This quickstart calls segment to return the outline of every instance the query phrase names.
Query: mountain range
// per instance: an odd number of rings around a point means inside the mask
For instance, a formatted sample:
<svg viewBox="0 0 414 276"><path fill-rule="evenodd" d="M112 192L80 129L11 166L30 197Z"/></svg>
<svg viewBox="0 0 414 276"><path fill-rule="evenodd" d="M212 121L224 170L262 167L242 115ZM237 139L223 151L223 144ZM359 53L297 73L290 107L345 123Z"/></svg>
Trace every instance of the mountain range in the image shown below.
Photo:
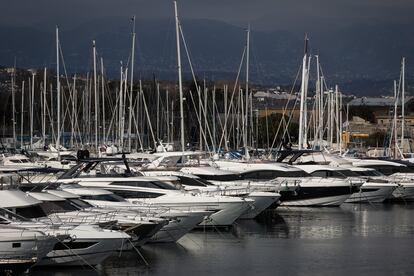
<svg viewBox="0 0 414 276"><path fill-rule="evenodd" d="M377 22L365 22L364 24L348 25L338 28L314 29L309 33L311 53L319 56L324 74L329 86L339 84L343 91L358 95L391 94L392 80L399 77L401 56L407 57L407 84L410 91L410 80L414 80L414 71L410 71L410 62L413 58L414 40L412 24L404 24ZM70 27L60 26L60 39L64 65L69 73L81 73L90 72L92 67L92 40L96 40L98 56L103 58L106 73L114 78L118 78L121 61L124 67L129 63L132 23L129 18L107 17L79 23L71 22ZM245 28L214 20L200 19L182 20L181 24L192 62L198 78L206 78L212 80L235 80L247 37ZM251 39L250 68L251 82L261 85L282 85L293 84L302 61L304 33L299 31L267 30L256 31L252 24ZM154 75L160 79L176 79L175 25L173 19L136 19L137 44L135 66L136 78L150 78ZM21 27L0 25L0 65L11 66L16 58L18 67L27 68L55 67L55 26L49 23L43 22L37 25ZM182 49L183 65L186 78L190 78L188 62L183 45ZM313 79L315 74L315 65L312 65L311 73Z"/></svg>

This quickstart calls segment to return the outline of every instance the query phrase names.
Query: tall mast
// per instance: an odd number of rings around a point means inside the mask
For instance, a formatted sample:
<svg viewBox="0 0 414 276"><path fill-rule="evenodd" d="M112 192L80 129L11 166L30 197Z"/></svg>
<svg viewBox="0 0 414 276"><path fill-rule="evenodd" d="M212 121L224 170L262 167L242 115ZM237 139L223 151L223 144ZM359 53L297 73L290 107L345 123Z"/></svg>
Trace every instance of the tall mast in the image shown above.
<svg viewBox="0 0 414 276"><path fill-rule="evenodd" d="M42 105L42 130L43 146L46 146L46 106L47 102L46 101L47 83L47 69L45 66L44 70L43 87L43 96L41 97Z"/></svg>
<svg viewBox="0 0 414 276"><path fill-rule="evenodd" d="M300 109L299 128L299 132L298 149L303 149L304 147L304 142L305 144L304 138L306 130L306 121L305 123L306 118L305 114L306 100L306 92L307 84L306 86L308 59L308 38L306 34L305 39L305 43L303 60L302 67L302 73L301 94Z"/></svg>
<svg viewBox="0 0 414 276"><path fill-rule="evenodd" d="M397 158L398 153L398 136L397 111L397 105L398 99L397 88L397 84L395 80L394 81L394 96L395 100L394 107L394 125L393 123L394 129L394 158Z"/></svg>
<svg viewBox="0 0 414 276"><path fill-rule="evenodd" d="M96 61L96 47L95 40L93 40L93 64L94 76L93 74L94 82L94 103L95 114L94 118L95 122L95 143L96 155L98 158L99 153L98 136L98 99L97 84L97 80Z"/></svg>
<svg viewBox="0 0 414 276"><path fill-rule="evenodd" d="M122 113L123 95L123 78L124 80L123 74L124 76L123 69L123 65L121 61L120 76L120 85L119 90L118 109L118 129L117 133L118 137L118 144L120 148L122 146L121 133L123 132L122 125Z"/></svg>
<svg viewBox="0 0 414 276"><path fill-rule="evenodd" d="M177 55L177 65L178 71L179 85L180 107L180 116L181 138L181 149L183 153L185 151L184 130L184 120L183 99L182 78L181 58L180 45L179 29L180 25L178 15L177 7L177 3L175 0L174 3L175 17L176 29L176 33Z"/></svg>
<svg viewBox="0 0 414 276"><path fill-rule="evenodd" d="M134 58L135 52L135 35L136 37L135 30L135 14L132 18L133 25L132 40L131 59L131 66L130 81L130 85L129 104L129 115L128 134L128 151L131 151L131 138L132 120L132 100L133 86L134 66L134 62L135 56Z"/></svg>
<svg viewBox="0 0 414 276"><path fill-rule="evenodd" d="M24 142L23 137L24 131L23 133L24 125L24 95L25 85L25 81L22 81L22 85L21 104L21 130L20 128L21 136L21 143L20 147L23 148L23 144Z"/></svg>
<svg viewBox="0 0 414 276"><path fill-rule="evenodd" d="M339 145L339 138L340 140L339 133L339 96L338 85L336 85L335 88L335 113L336 131L336 141L338 147Z"/></svg>
<svg viewBox="0 0 414 276"><path fill-rule="evenodd" d="M216 108L215 110L216 103L215 98L216 92L216 88L214 85L212 93L212 114L213 132L213 151L216 152L216 112L215 114Z"/></svg>
<svg viewBox="0 0 414 276"><path fill-rule="evenodd" d="M59 58L59 33L58 26L56 26L56 78L57 98L57 131L56 148L58 152L58 160L60 160L60 110L60 85Z"/></svg>
<svg viewBox="0 0 414 276"><path fill-rule="evenodd" d="M343 141L343 113L342 115L343 111L342 94L343 93L339 92L339 127L340 137L339 135L340 140L339 143L340 147L339 149L340 155L342 155Z"/></svg>
<svg viewBox="0 0 414 276"><path fill-rule="evenodd" d="M75 127L75 118L76 114L75 109L76 89L76 73L73 78L72 98L72 107L71 124L71 138L70 142L72 149L74 145Z"/></svg>
<svg viewBox="0 0 414 276"><path fill-rule="evenodd" d="M31 90L30 99L30 148L33 149L33 128L34 118L33 120L34 112L34 92L35 76L36 74L34 70L33 69L32 74Z"/></svg>
<svg viewBox="0 0 414 276"><path fill-rule="evenodd" d="M169 108L169 92L167 88L166 93L166 117L167 125L166 123L167 131L167 142L170 143L170 125Z"/></svg>
<svg viewBox="0 0 414 276"><path fill-rule="evenodd" d="M224 131L224 142L225 150L228 151L228 143L227 126L227 119L228 107L227 103L228 91L227 85L225 85L224 88L224 112L225 116Z"/></svg>
<svg viewBox="0 0 414 276"><path fill-rule="evenodd" d="M103 144L106 144L106 121L105 114L105 98L104 73L103 63L103 59L102 56L100 60L101 68L101 89L102 107L102 120L103 138Z"/></svg>
<svg viewBox="0 0 414 276"><path fill-rule="evenodd" d="M401 98L402 120L401 123L401 152L403 155L404 151L404 138L405 118L405 57L403 57L402 60L402 64L401 73L402 77L401 90L402 95ZM400 156L403 158L404 158L404 156Z"/></svg>
<svg viewBox="0 0 414 276"><path fill-rule="evenodd" d="M15 82L16 68L16 64L14 64L14 67L12 73L11 87L12 99L12 114L13 132L13 145L15 149L17 144L16 135L16 119L15 114L16 110L15 105Z"/></svg>
<svg viewBox="0 0 414 276"><path fill-rule="evenodd" d="M248 135L248 117L249 97L249 67L250 37L250 25L248 25L247 33L246 48L246 91L245 100L245 120L243 138L244 142L245 154L245 159L250 159L248 148L248 141L247 143Z"/></svg>

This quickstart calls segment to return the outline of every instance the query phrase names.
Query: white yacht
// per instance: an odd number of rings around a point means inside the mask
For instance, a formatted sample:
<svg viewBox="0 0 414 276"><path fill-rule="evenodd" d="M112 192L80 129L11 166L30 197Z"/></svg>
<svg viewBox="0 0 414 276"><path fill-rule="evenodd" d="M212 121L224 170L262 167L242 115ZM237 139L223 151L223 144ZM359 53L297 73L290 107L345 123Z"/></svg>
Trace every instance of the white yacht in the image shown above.
<svg viewBox="0 0 414 276"><path fill-rule="evenodd" d="M361 184L353 184L348 181L344 180L333 181L325 179L321 177L313 177L307 172L302 169L284 163L268 162L247 163L243 162L221 161L215 163L219 168L237 172L245 179L257 180L272 179L285 180L289 182L285 185L296 188L292 191L291 189L283 190L284 185L283 183L280 191L281 197L281 206L339 206L354 192L358 190Z"/></svg>
<svg viewBox="0 0 414 276"><path fill-rule="evenodd" d="M86 224L96 224L106 228L109 226L113 229L124 231L126 233L131 236L131 242L136 246L141 246L146 242L165 225L168 224L168 220L159 218L141 215L141 214L115 210L111 210L99 208L94 208L90 205L88 209L84 207L85 203L81 206L74 203L69 199L51 194L46 192L30 192L27 194L43 202L39 205L48 217L43 219L46 221L50 220L55 223Z"/></svg>
<svg viewBox="0 0 414 276"><path fill-rule="evenodd" d="M177 189L172 185L161 181L156 178L142 177L78 177L79 185L84 187L97 188L108 190L124 198L133 203L144 203L181 210L211 211L215 212L202 221L200 225L207 226L229 226L247 210L251 207L253 200L222 196L212 195L205 195L198 193L185 192ZM59 182L64 182L64 179L60 179Z"/></svg>
<svg viewBox="0 0 414 276"><path fill-rule="evenodd" d="M406 165L399 163L386 160L368 159L347 159L352 162L353 166L365 168L369 168L374 169L386 176L388 181L400 184L393 192L389 199L397 200L412 201L414 200L414 171L407 167Z"/></svg>
<svg viewBox="0 0 414 276"><path fill-rule="evenodd" d="M175 242L177 241L203 221L204 217L211 213L207 211L173 210L169 208L164 208L143 204L141 205L133 204L107 190L88 188L72 188L66 188L62 191L58 190L45 190L49 193L65 198L78 205L87 202L93 206L110 210L116 210L124 215L128 212L135 212L143 216L147 215L156 216L168 220L168 224L163 226L161 229L152 236L149 242Z"/></svg>
<svg viewBox="0 0 414 276"><path fill-rule="evenodd" d="M125 233L117 231L103 229L94 225L77 225L55 224L49 224L43 221L29 220L17 214L31 214L42 213L40 206L39 208L40 201L20 191L4 190L0 192L0 207L9 210L6 214L0 215L2 220L7 222L10 226L14 226L26 228L33 230L39 230L47 234L56 236L67 235L70 237L58 243L53 248L37 265L96 265L100 263L129 241L130 236Z"/></svg>
<svg viewBox="0 0 414 276"><path fill-rule="evenodd" d="M352 194L345 202L348 203L379 203L385 201L399 185L391 181L385 176L378 172L372 169L353 166L352 162L349 160L337 155L310 150L303 150L301 151L292 151L291 155L294 155L294 163L299 164L306 165L310 168L318 165L326 167L317 169L320 170L314 173L323 177L349 178L355 183L356 178L365 179L359 191ZM284 158L286 158L288 153L286 152ZM329 164L329 168L325 166Z"/></svg>
<svg viewBox="0 0 414 276"><path fill-rule="evenodd" d="M352 167L346 167L355 174L362 178L366 180L361 187L359 192L354 193L344 202L349 203L379 203L383 202L390 197L393 193L399 186L397 183L389 181L386 177L374 169L359 167L350 166Z"/></svg>
<svg viewBox="0 0 414 276"><path fill-rule="evenodd" d="M52 251L54 247L59 241L58 237L46 234L39 230L34 230L26 228L9 225L8 221L0 217L0 269L24 270L42 260L48 253Z"/></svg>
<svg viewBox="0 0 414 276"><path fill-rule="evenodd" d="M280 189L279 183L263 182L256 182L252 183L249 181L239 180L237 175L229 172L223 172L217 169L210 167L186 167L179 171L141 171L143 175L158 177L163 175L174 176L178 178L179 180L178 186L181 187L187 191L194 191L206 194L214 194L224 196L230 196L246 198L254 200L250 209L247 210L243 215L238 218L243 219L250 219L254 218L278 201L280 197L280 194L276 192ZM198 176L200 174L205 177L212 176L215 178L218 174L225 175L229 179L232 174L233 178L237 180L233 181L210 181L203 179Z"/></svg>
<svg viewBox="0 0 414 276"><path fill-rule="evenodd" d="M198 193L179 190L172 184L167 182L176 181L176 177L167 176L155 178L135 176L132 175L129 165L125 159L114 158L112 159L95 159L86 161L75 166L62 175L59 179L59 183L78 181L80 185L86 187L99 188L108 190L134 203L147 203L159 206L182 210L212 211L213 213L204 219L200 226L229 226L247 210L251 208L251 204L254 200L231 197L214 195L205 195ZM116 172L116 168L107 165L102 162L118 162L120 161L124 162L125 169L122 173ZM162 182L160 178L167 178Z"/></svg>

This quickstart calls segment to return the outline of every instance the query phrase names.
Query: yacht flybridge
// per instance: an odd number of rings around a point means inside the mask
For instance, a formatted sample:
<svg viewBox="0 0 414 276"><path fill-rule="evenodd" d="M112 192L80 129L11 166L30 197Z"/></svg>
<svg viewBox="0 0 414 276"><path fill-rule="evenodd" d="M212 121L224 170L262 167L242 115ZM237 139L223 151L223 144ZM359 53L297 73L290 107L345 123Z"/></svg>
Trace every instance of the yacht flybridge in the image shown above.
<svg viewBox="0 0 414 276"><path fill-rule="evenodd" d="M351 183L345 180L333 181L327 180L323 178L310 175L309 173L299 167L295 167L287 164L274 162L258 163L249 163L239 162L221 161L215 163L219 168L240 173L246 179L273 179L294 182L295 190L281 190L281 206L338 206L351 196L352 193L358 190L360 185Z"/></svg>
<svg viewBox="0 0 414 276"><path fill-rule="evenodd" d="M201 226L230 226L234 221L251 208L252 200L247 198L243 198L214 195L208 195L200 193L188 192L178 189L170 182L172 180L177 180L176 177L168 177L169 182L165 181L161 181L162 177L155 178L138 176L132 176L127 162L124 163L128 172L124 174L113 174L106 175L102 173L93 177L87 174L92 169L99 165L103 172L104 170L102 161L108 161L95 159L83 164L78 165L70 170L59 179L59 183L71 182L75 179L82 187L97 188L104 189L112 192L134 203L144 203L181 210L193 210L214 212L200 223Z"/></svg>

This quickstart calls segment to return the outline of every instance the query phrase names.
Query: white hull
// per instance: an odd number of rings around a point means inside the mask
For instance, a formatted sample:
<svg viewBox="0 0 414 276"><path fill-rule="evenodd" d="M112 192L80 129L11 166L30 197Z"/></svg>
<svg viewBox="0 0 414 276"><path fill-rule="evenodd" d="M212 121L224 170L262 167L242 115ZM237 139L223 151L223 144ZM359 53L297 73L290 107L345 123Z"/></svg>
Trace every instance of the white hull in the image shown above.
<svg viewBox="0 0 414 276"><path fill-rule="evenodd" d="M221 210L205 218L204 221L199 224L199 226L204 227L227 226L229 226L233 224L235 220L236 220L247 211L251 208L251 201L246 201L242 203L239 202L235 203L228 203L220 204L220 208Z"/></svg>
<svg viewBox="0 0 414 276"><path fill-rule="evenodd" d="M177 241L193 229L200 223L204 220L205 213L201 212L197 213L194 212L193 214L186 216L178 217L175 221L170 221L168 225L165 226L151 238L149 242L158 242L162 243L171 242L175 242Z"/></svg>
<svg viewBox="0 0 414 276"><path fill-rule="evenodd" d="M396 188L390 197L388 198L393 199L398 199L408 201L414 201L414 183L401 183L401 187L400 185L397 189Z"/></svg>
<svg viewBox="0 0 414 276"><path fill-rule="evenodd" d="M121 248L124 242L128 242L120 239L102 239L98 243L96 239L87 240L87 239L81 241L87 243L97 243L89 247L80 249L75 249L53 250L38 264L42 266L48 265L57 266L61 265L66 266L80 266L91 265L93 266L101 263L108 257L114 253L117 248Z"/></svg>
<svg viewBox="0 0 414 276"><path fill-rule="evenodd" d="M57 238L52 236L47 236L35 235L32 237L21 237L9 238L0 237L0 265L17 265L27 263L31 263L33 264L39 261L43 258L52 250L54 246L57 242Z"/></svg>
<svg viewBox="0 0 414 276"><path fill-rule="evenodd" d="M249 198L254 200L250 209L246 211L243 215L238 218L240 219L253 219L269 207L274 203L279 200L281 194L277 193L263 192L254 192L249 194L250 195L246 198Z"/></svg>
<svg viewBox="0 0 414 276"><path fill-rule="evenodd" d="M374 185L369 185L369 186L364 184L361 188L361 191L357 193L353 193L345 202L346 203L381 203L383 202L392 195L397 186L395 185L380 185L382 184ZM368 188L377 189L374 191L364 191L364 188Z"/></svg>
<svg viewBox="0 0 414 276"><path fill-rule="evenodd" d="M328 197L321 197L308 199L283 201L281 202L281 206L295 206L299 207L304 206L310 207L315 206L315 207L320 206L339 206L345 202L350 196L349 194L345 194L345 195L332 196Z"/></svg>

